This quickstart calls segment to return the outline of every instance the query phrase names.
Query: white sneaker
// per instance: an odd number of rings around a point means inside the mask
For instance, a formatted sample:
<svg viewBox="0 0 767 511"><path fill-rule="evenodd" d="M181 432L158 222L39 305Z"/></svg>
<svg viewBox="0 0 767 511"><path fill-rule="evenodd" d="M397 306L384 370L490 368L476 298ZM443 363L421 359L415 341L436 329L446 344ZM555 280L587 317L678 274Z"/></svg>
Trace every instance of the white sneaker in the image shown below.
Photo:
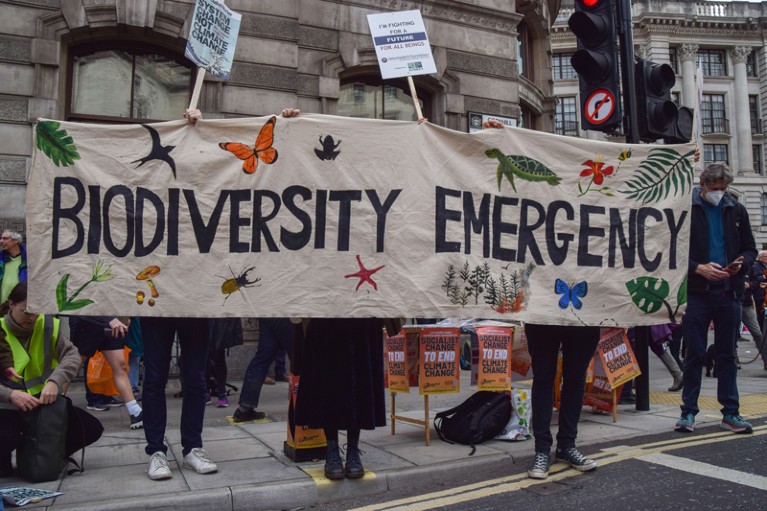
<svg viewBox="0 0 767 511"><path fill-rule="evenodd" d="M210 460L206 452L201 448L193 448L184 458L183 466L186 468L190 468L201 474L205 474L217 472L218 468L217 465Z"/></svg>
<svg viewBox="0 0 767 511"><path fill-rule="evenodd" d="M147 469L148 477L152 480L159 480L170 479L172 475L166 456L163 452L159 451L152 454L150 460L148 470Z"/></svg>

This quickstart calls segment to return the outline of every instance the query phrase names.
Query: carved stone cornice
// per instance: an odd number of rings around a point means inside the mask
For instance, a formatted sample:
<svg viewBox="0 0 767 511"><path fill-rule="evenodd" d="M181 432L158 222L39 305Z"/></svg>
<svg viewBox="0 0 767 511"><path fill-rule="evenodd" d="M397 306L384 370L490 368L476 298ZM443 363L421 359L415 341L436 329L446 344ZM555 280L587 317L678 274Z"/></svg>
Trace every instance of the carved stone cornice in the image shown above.
<svg viewBox="0 0 767 511"><path fill-rule="evenodd" d="M697 58L697 54L699 49L699 45L695 44L685 43L680 46L678 55L679 55L681 62L691 61L695 62Z"/></svg>
<svg viewBox="0 0 767 511"><path fill-rule="evenodd" d="M748 58L752 51L752 47L741 46L737 46L729 49L728 52L730 56L735 64L746 63Z"/></svg>
<svg viewBox="0 0 767 511"><path fill-rule="evenodd" d="M464 3L453 0L341 0L338 3L372 8L382 11L420 10L424 17L455 24L464 25L484 30L508 34L515 33L518 24L524 16L516 13L485 8Z"/></svg>
<svg viewBox="0 0 767 511"><path fill-rule="evenodd" d="M635 56L636 56L643 59L648 60L652 57L650 49L646 46L637 46L635 49Z"/></svg>

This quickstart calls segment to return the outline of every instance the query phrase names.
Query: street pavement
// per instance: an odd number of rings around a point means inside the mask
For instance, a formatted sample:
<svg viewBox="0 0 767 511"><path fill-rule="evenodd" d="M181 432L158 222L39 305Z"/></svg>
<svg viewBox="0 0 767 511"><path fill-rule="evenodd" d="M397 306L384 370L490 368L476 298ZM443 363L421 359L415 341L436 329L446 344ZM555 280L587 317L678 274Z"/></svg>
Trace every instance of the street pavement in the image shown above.
<svg viewBox="0 0 767 511"><path fill-rule="evenodd" d="M426 446L423 427L397 421L394 436L389 426L372 431L363 431L361 439L362 459L368 473L360 480L328 481L322 475L323 461L295 463L283 453L287 432L288 385L284 383L263 386L260 410L268 415L263 421L234 424L227 417L234 412L238 395L230 396L230 408L215 408L215 401L207 407L203 437L205 450L220 468L216 474L200 475L182 466L179 424L181 399L173 397L179 388L178 381L171 381L167 388L168 420L166 439L173 478L165 481L150 481L146 475L147 461L143 431L129 431L129 417L124 407L94 413L106 427L103 437L85 451L85 472L47 483L30 484L15 478L0 479L0 486L32 487L63 492L61 496L24 507L30 509L99 511L152 509L217 510L277 510L301 508L351 497L397 491L415 483L439 482L448 476L491 466L508 466L509 462L527 463L533 453L533 439L519 442L489 441L477 446L476 454L469 456L470 447L442 442L431 427L431 445ZM681 392L666 392L672 379L657 357L650 355L650 411L637 411L634 405L620 405L616 423L610 414L593 413L590 407L584 408L579 427L578 445L588 452L589 445L670 431L680 413ZM760 360L742 366L738 376L742 415L747 418L767 416L767 374ZM722 418L716 398L716 379L704 377L700 401L701 411L696 420L696 428L716 427ZM461 393L429 396L430 417L461 402L477 390L469 385L469 371L462 371ZM424 401L414 388L412 394L397 394L397 414L418 419L424 417ZM85 407L83 383L75 383L68 393L76 405ZM742 362L752 359L756 351L752 342L740 342L739 353ZM518 388L529 388L531 380L513 383ZM241 381L229 382L240 388Z"/></svg>

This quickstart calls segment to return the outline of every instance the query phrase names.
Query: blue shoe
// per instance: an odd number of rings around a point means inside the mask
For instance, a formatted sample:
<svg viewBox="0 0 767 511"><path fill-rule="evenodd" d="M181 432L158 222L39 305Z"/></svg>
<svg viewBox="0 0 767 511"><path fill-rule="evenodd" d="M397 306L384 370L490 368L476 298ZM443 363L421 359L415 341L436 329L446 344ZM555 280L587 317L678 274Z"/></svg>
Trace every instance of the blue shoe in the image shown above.
<svg viewBox="0 0 767 511"><path fill-rule="evenodd" d="M695 420L694 415L690 412L685 412L687 413L682 413L680 419L677 420L674 430L680 432L694 432L694 422Z"/></svg>
<svg viewBox="0 0 767 511"><path fill-rule="evenodd" d="M744 420L740 415L726 414L724 416L720 426L722 429L731 431L737 434L749 434L753 432L752 425Z"/></svg>

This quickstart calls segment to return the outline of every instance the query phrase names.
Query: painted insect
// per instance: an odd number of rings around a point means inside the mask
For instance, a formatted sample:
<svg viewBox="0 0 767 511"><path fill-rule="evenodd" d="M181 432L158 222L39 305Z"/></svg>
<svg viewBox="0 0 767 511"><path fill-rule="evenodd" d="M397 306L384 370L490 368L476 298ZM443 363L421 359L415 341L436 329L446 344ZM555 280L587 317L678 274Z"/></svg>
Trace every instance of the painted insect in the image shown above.
<svg viewBox="0 0 767 511"><path fill-rule="evenodd" d="M555 281L555 293L564 295L559 300L558 305L560 309L565 309L571 304L575 309L580 310L583 304L580 298L586 297L588 290L588 286L587 282L583 281L572 286L558 278Z"/></svg>
<svg viewBox="0 0 767 511"><path fill-rule="evenodd" d="M618 158L621 162L626 160L630 158L632 154L632 150L633 149L629 148L624 150L619 154Z"/></svg>
<svg viewBox="0 0 767 511"><path fill-rule="evenodd" d="M230 152L240 159L244 161L242 166L243 170L246 174L252 174L256 171L259 159L265 163L270 164L274 163L278 157L278 153L276 149L272 147L274 136L274 130L276 122L276 117L272 116L264 125L261 129L257 137L253 147L237 142L223 142L218 144L220 148Z"/></svg>
<svg viewBox="0 0 767 511"><path fill-rule="evenodd" d="M523 180L533 182L545 182L552 186L558 185L562 179L542 163L534 159L525 156L513 155L504 155L499 149L495 148L485 151L486 156L498 159L497 176L498 187L500 191L502 178L505 176L510 183L515 192L517 191L515 186L514 179L515 175Z"/></svg>
<svg viewBox="0 0 767 511"><path fill-rule="evenodd" d="M251 267L245 270L237 277L230 266L230 273L232 274L232 278L218 276L224 280L221 286L221 292L225 295L224 302L235 292L238 291L241 293L243 288L256 287L261 287L255 285L262 279L258 276L254 281L249 281L247 276L249 272L255 269L255 267Z"/></svg>
<svg viewBox="0 0 767 511"><path fill-rule="evenodd" d="M319 141L322 146L322 149L315 148L314 151L318 158L323 161L328 160L334 160L341 152L336 150L342 141L340 140L336 143L331 135L328 135L323 139L321 135L319 137Z"/></svg>

